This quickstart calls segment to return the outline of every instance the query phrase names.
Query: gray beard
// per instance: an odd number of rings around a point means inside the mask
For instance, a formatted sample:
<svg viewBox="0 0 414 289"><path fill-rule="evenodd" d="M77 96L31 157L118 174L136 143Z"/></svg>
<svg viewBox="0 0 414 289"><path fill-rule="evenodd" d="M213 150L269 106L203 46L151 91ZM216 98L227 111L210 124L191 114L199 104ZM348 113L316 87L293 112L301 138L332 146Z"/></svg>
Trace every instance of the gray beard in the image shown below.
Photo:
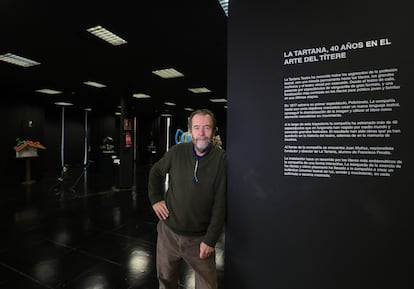
<svg viewBox="0 0 414 289"><path fill-rule="evenodd" d="M209 146L211 142L211 140L209 140L204 144L206 145L202 145L202 146L198 144L197 145L197 140L195 140L194 143L195 148L200 152L203 153L206 151Z"/></svg>

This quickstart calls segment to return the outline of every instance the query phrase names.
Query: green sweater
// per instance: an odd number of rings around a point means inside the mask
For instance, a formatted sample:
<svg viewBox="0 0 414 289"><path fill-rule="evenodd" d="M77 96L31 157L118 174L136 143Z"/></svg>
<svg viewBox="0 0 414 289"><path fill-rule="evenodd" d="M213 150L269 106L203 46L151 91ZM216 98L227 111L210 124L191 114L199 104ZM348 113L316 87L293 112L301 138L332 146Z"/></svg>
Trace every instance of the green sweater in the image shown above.
<svg viewBox="0 0 414 289"><path fill-rule="evenodd" d="M224 150L212 145L210 151L205 155L199 159L196 172L195 173L196 161L192 143L182 143L173 146L158 162L154 164L150 171L148 188L149 198L152 205L158 201L165 200L169 212L169 216L164 222L174 231L178 234L198 236L204 235L203 242L210 246L214 247L223 229L225 218L227 178L226 157ZM167 192L165 192L165 177L168 172L169 176L169 183Z"/></svg>

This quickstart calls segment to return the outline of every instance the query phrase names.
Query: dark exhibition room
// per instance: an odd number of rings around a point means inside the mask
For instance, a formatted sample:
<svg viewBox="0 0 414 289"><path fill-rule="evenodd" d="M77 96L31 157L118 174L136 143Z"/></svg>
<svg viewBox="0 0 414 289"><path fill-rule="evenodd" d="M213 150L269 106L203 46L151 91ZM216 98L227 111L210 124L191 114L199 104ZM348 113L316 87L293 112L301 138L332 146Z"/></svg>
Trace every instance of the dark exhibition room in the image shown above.
<svg viewBox="0 0 414 289"><path fill-rule="evenodd" d="M335 1L199 0L119 1L112 3L93 0L53 1L3 0L0 12L0 121L1 125L0 165L0 289L408 289L414 288L412 259L414 255L413 134L412 123L414 59L412 32L414 25L409 1Z"/></svg>

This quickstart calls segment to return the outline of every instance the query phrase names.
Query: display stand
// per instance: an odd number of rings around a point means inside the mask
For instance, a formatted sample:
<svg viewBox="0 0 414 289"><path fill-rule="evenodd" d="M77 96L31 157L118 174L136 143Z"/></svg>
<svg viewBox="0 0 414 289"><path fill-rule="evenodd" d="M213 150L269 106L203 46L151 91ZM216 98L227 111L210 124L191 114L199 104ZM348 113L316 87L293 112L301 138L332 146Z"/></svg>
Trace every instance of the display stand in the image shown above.
<svg viewBox="0 0 414 289"><path fill-rule="evenodd" d="M34 181L36 180L32 180L31 177L31 157L26 157L25 160L25 181L21 183L25 185L30 185L36 182Z"/></svg>
<svg viewBox="0 0 414 289"><path fill-rule="evenodd" d="M35 181L31 179L31 159L39 156L38 153L38 149L46 149L45 147L38 142L26 141L25 141L15 146L14 149L16 152L16 158L24 158L25 160L25 180L22 184L26 185L30 185L34 183Z"/></svg>

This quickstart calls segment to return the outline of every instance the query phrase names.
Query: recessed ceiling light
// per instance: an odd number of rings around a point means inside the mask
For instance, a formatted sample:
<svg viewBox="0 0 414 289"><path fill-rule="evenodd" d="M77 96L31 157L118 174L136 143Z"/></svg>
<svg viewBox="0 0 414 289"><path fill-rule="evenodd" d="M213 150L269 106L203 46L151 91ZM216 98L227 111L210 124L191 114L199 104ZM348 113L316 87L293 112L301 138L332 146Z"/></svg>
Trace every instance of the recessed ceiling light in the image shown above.
<svg viewBox="0 0 414 289"><path fill-rule="evenodd" d="M120 116L122 114L119 112L115 112L115 115Z"/></svg>
<svg viewBox="0 0 414 289"><path fill-rule="evenodd" d="M151 98L151 96L143 93L134 93L133 96L135 98L142 99Z"/></svg>
<svg viewBox="0 0 414 289"><path fill-rule="evenodd" d="M74 104L67 102L56 102L53 104L60 106L71 106Z"/></svg>
<svg viewBox="0 0 414 289"><path fill-rule="evenodd" d="M111 44L116 46L120 45L125 44L128 42L115 34L106 29L101 26L96 26L88 29L87 30L87 31L96 36L102 39Z"/></svg>
<svg viewBox="0 0 414 289"><path fill-rule="evenodd" d="M164 102L165 105L172 106L176 106L176 104L171 102Z"/></svg>
<svg viewBox="0 0 414 289"><path fill-rule="evenodd" d="M223 98L218 98L214 99L210 99L211 103L212 102L218 103L227 102L227 100Z"/></svg>
<svg viewBox="0 0 414 289"><path fill-rule="evenodd" d="M83 110L88 111L92 111L92 108L86 108Z"/></svg>
<svg viewBox="0 0 414 289"><path fill-rule="evenodd" d="M184 108L184 110L189 111L194 111L194 109L190 108Z"/></svg>
<svg viewBox="0 0 414 289"><path fill-rule="evenodd" d="M52 94L50 95L59 94L63 93L60 91L49 89L38 89L40 90L36 90L36 92L47 94Z"/></svg>
<svg viewBox="0 0 414 289"><path fill-rule="evenodd" d="M156 70L152 71L152 73L157 75L161 77L166 79L171 78L183 77L184 75L178 71L173 68L167 68L169 69Z"/></svg>
<svg viewBox="0 0 414 289"><path fill-rule="evenodd" d="M194 93L206 93L211 92L208 88L202 87L198 88L188 88L188 90Z"/></svg>
<svg viewBox="0 0 414 289"><path fill-rule="evenodd" d="M85 85L94 86L92 87L102 88L106 87L106 85L96 82L92 81L88 81L84 82Z"/></svg>
<svg viewBox="0 0 414 289"><path fill-rule="evenodd" d="M10 53L5 53L7 54L0 55L0 60L6 62L24 67L28 67L36 65L39 65L40 63L36 61Z"/></svg>
<svg viewBox="0 0 414 289"><path fill-rule="evenodd" d="M173 115L166 113L162 114L161 115L161 116L166 117L170 117Z"/></svg>

